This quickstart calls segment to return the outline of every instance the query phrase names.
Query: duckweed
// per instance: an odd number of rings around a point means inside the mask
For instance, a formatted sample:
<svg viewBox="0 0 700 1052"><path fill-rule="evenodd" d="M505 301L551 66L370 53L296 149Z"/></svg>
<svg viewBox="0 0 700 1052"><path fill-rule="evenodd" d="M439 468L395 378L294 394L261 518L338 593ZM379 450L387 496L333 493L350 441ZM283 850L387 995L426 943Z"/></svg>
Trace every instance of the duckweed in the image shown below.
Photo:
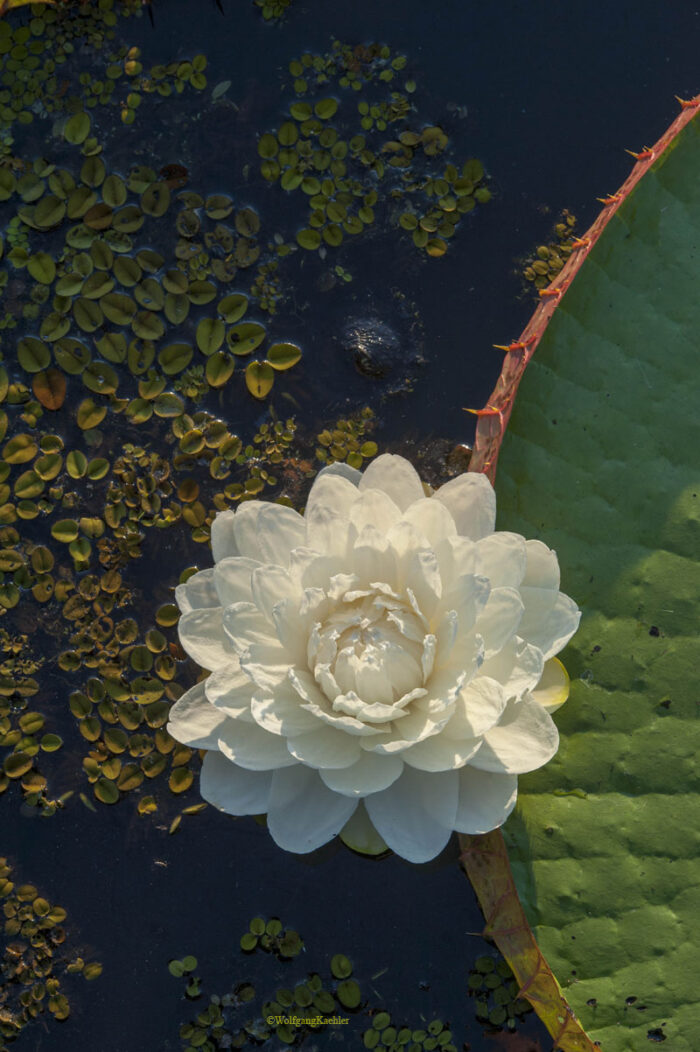
<svg viewBox="0 0 700 1052"><path fill-rule="evenodd" d="M538 246L535 251L521 263L521 276L537 290L547 287L556 277L563 267L574 248L574 239L577 219L565 209L554 227L552 240L548 244Z"/></svg>
<svg viewBox="0 0 700 1052"><path fill-rule="evenodd" d="M360 92L367 83L390 84L406 64L406 56L393 56L388 47L374 44L351 48L336 41L332 52L322 55L305 54L288 65L297 99L289 105L289 119L259 137L258 150L262 177L288 193L300 191L309 209L295 236L298 247L312 252L340 246L347 235L356 236L376 222L376 206L387 212L386 201L400 202L403 208L392 221L401 229L411 233L413 244L431 258L442 258L461 218L491 198L483 165L476 159L467 160L461 168L450 162L440 171L431 170L431 163L449 148L449 136L440 125L422 123L410 98L416 85L405 85L406 94L392 89L383 99L351 101L352 92ZM329 85L335 84L337 94L328 95ZM383 199L374 187L378 182L383 192ZM328 123L338 115L337 124Z"/></svg>
<svg viewBox="0 0 700 1052"><path fill-rule="evenodd" d="M518 985L508 964L502 957L483 956L476 959L468 977L468 994L475 999L475 1014L477 1019L495 1028L505 1027L512 1031L516 1029L517 1022L533 1010L528 1001L518 996Z"/></svg>
<svg viewBox="0 0 700 1052"><path fill-rule="evenodd" d="M0 1036L10 1041L48 1012L56 1021L63 1021L70 1016L70 1003L66 991L66 977L78 974L90 982L102 973L102 965L95 961L85 963L83 957L64 948L66 933L63 925L67 917L66 910L40 895L37 888L30 884L16 884L12 879L12 869L6 858L0 858L0 899L3 903L4 929L7 940L2 961Z"/></svg>

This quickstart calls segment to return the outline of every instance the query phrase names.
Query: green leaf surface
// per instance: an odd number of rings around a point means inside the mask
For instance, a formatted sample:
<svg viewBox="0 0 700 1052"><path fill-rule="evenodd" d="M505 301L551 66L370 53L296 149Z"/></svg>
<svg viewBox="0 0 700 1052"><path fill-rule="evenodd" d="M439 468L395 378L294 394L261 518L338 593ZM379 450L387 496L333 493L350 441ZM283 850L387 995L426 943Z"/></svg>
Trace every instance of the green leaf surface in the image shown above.
<svg viewBox="0 0 700 1052"><path fill-rule="evenodd" d="M644 177L610 221L554 315L523 378L502 447L498 476L499 528L541 538L558 552L564 590L583 608L582 626L562 656L572 680L571 698L556 717L561 733L560 753L547 767L520 778L519 807L503 829L519 893L540 947L584 1027L606 1052L642 1052L667 1039L671 1052L697 1052L700 1035L700 865L698 843L700 823L700 731L698 727L700 496L697 340L700 327L700 120L694 119Z"/></svg>

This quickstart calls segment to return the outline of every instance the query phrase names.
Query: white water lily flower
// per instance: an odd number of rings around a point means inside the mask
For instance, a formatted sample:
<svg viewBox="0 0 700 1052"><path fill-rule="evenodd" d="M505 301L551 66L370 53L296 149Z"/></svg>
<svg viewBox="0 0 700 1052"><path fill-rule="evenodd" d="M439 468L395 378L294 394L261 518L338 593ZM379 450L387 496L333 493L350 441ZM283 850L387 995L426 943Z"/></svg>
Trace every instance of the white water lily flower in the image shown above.
<svg viewBox="0 0 700 1052"><path fill-rule="evenodd" d="M210 676L183 695L171 709L169 731L180 742L207 750L201 774L201 796L232 815L267 814L270 833L280 847L295 852L310 852L340 833L349 844L372 853L388 847L411 862L427 862L443 849L453 831L484 833L501 825L515 805L518 774L539 768L557 752L558 732L549 712L567 698L568 677L555 656L575 632L581 615L575 603L560 591L557 555L540 542L509 532L495 532L495 494L485 475L466 472L428 496L413 466L400 456L381 455L363 473L341 464L321 470L311 489L304 515L279 504L251 501L217 515L212 527L213 566L176 588L181 646Z"/></svg>

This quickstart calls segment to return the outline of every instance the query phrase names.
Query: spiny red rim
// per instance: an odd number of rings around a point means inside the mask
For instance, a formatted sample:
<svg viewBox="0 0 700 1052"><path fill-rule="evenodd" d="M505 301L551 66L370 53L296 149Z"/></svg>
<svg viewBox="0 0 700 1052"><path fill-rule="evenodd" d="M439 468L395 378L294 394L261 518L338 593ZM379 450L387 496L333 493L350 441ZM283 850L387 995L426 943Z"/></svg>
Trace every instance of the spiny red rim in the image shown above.
<svg viewBox="0 0 700 1052"><path fill-rule="evenodd" d="M507 353L498 381L484 408L476 410L467 410L478 416L475 441L469 470L485 473L493 484L501 444L511 413L516 393L525 368L532 357L555 311L588 255L612 217L640 180L685 126L695 117L700 107L700 95L688 100L678 99L681 106L681 112L652 148L646 147L638 153L627 150L636 160L630 174L617 192L599 199L604 204L600 213L584 236L574 239L574 248L566 264L551 284L540 292L541 301L519 338L508 345L495 345Z"/></svg>

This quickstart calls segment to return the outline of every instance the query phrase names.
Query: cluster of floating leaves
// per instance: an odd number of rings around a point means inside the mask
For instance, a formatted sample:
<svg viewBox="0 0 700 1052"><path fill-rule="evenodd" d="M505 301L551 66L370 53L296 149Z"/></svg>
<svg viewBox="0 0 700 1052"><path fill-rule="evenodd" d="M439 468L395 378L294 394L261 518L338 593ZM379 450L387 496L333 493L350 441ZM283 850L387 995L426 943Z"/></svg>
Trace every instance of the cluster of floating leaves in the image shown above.
<svg viewBox="0 0 700 1052"><path fill-rule="evenodd" d="M204 1052L277 1042L290 1046L298 1046L325 1027L339 1026L354 1015L359 1022L365 1012L370 1018L370 1025L362 1032L361 1045L369 1049L380 1048L386 1052L457 1052L450 1027L440 1019L422 1020L420 1026L396 1025L388 1012L368 1005L353 971L353 963L345 954L333 954L324 971L309 971L293 985L281 986L261 997L250 980L237 981L228 993L210 996L207 1007L179 1029L184 1052L203 1048ZM305 946L296 932L285 929L280 919L254 917L240 941L241 950L248 955L258 948L273 954L287 967ZM185 997L196 1001L202 994L201 977L193 975L199 964L194 956L169 962L171 975L185 979Z"/></svg>
<svg viewBox="0 0 700 1052"><path fill-rule="evenodd" d="M267 21L276 21L282 18L293 0L254 0L255 6L260 9L263 18Z"/></svg>
<svg viewBox="0 0 700 1052"><path fill-rule="evenodd" d="M241 950L249 954L259 949L273 954L280 960L289 960L299 955L304 947L303 940L297 931L284 927L278 917L266 921L261 917L256 917L251 920L248 930L241 937L239 942Z"/></svg>
<svg viewBox="0 0 700 1052"><path fill-rule="evenodd" d="M574 247L573 239L577 220L568 210L564 210L559 221L554 228L555 239L545 245L538 246L534 253L525 259L522 265L522 276L537 289L545 288L554 280L565 264Z"/></svg>
<svg viewBox="0 0 700 1052"><path fill-rule="evenodd" d="M173 265L168 267L164 255L149 248L136 249L132 234L165 215L171 203L170 183L145 166L133 168L127 179L108 173L98 145L90 141L90 118L83 110L69 119L63 134L86 153L77 182L70 171L39 160L22 176L0 168L0 201L20 197L16 218L25 226L44 234L59 229L66 218L75 222L65 232L65 244L57 259L44 250L32 253L27 244L14 244L6 256L14 271L25 271L32 284L3 272L9 296L2 327L14 329L20 318L38 325L38 336L24 336L16 347L19 364L43 389L60 380L50 368L73 377L91 392L112 398L112 405L136 423L146 422L155 410L166 417L183 413L182 401L164 389L191 365L196 349L205 361L203 376L211 389L221 388L231 379L237 358L246 358L265 343L268 334L263 323L245 319L250 300L241 292L221 296L217 283L231 283L238 268L250 266L260 255L255 239L260 223L256 212L245 207L235 214L235 231L220 221L234 212L234 203L226 194L207 197L188 191L181 191ZM258 399L268 396L276 374L296 365L302 350L290 341L270 344L264 359L250 362L245 371L246 389ZM117 399L120 377L113 365L125 364L140 386L136 398ZM202 212L217 225L198 242ZM203 307L218 299L215 311L190 319L191 307ZM176 327L185 327L184 337L168 343ZM49 391L50 409L58 399ZM99 356L93 360L90 337ZM43 305L51 308L40 321Z"/></svg>
<svg viewBox="0 0 700 1052"><path fill-rule="evenodd" d="M123 579L119 568L139 557L146 529L186 523L194 540L205 543L216 511L279 482L275 471L284 466L295 432L294 420L264 423L248 447L207 413L173 420L180 449L171 459L127 442L113 464L75 450L66 455L58 435L16 433L3 446L6 498L13 494L17 503L7 501L0 508L3 520L45 519L55 550L24 538L14 524L0 527L0 612L34 599L44 609L37 619L40 627L69 644L56 661L64 673L89 672L86 684L70 696L70 710L89 749L82 766L98 802L113 805L128 791L153 785L158 776L177 797L191 788L199 754L173 741L165 729L170 704L185 690L175 677L186 657L174 639L178 608L167 602L155 613L158 627L142 631L130 611L136 597ZM19 780L28 802L51 814L64 800L51 801L45 796L46 778L36 770L36 758L61 746L60 737L45 732L42 714L22 711L38 687L21 638L4 636L4 648L11 654L1 670L2 743L7 749L2 787ZM243 480L229 483L223 492L204 498L201 464L208 462L211 484L235 466ZM67 488L86 480L104 496L101 509L93 491L92 506L103 514L85 514L76 519L57 517L77 507L87 511L90 495ZM157 803L152 792L139 797L140 814L156 811ZM81 405L77 416L95 429L94 406ZM25 467L32 460L33 467L11 480L13 466ZM181 813L196 813L204 806L196 803ZM172 478L177 469L185 473L180 482ZM51 485L43 497L46 474Z"/></svg>
<svg viewBox="0 0 700 1052"><path fill-rule="evenodd" d="M72 692L68 702L81 734L90 747L82 763L96 801L109 805L117 803L122 795L145 786L147 791L138 795L139 814L150 814L157 810L158 802L150 787L162 774L171 793L179 796L192 786L194 778L193 768L198 762L197 752L173 740L165 728L170 705L185 689L174 680L178 658L181 663L186 655L174 645L170 646L163 632L150 628L142 638L135 618L127 617L116 622L103 612L100 618L101 650L96 650L95 633L89 628L103 604L76 596L76 606L69 613L82 619L71 639L75 649L61 654L58 665L65 668L69 661L92 665L98 674L88 677L83 689ZM173 611L168 604L156 614L156 621L173 622ZM199 813L206 805L199 803L184 809L183 814ZM120 575L110 571L113 578Z"/></svg>
<svg viewBox="0 0 700 1052"><path fill-rule="evenodd" d="M288 1046L301 1044L306 1036L361 1008L362 996L359 984L353 976L353 964L344 954L335 954L329 962L329 976L310 971L292 986L281 986L261 996L249 980L238 981L228 993L210 996L207 1007L193 1019L179 1027L184 1052L202 1048L205 1052L227 1048L241 1048L249 1044L255 1046L276 1040ZM284 926L280 918L254 917L240 941L241 950L248 956L256 950L261 949L274 956L287 968L304 948L303 940L297 932ZM185 996L193 1001L201 996L201 978L192 974L199 964L194 956L187 956L180 960L169 961L170 974L185 978Z"/></svg>
<svg viewBox="0 0 700 1052"><path fill-rule="evenodd" d="M100 0L95 3L32 4L28 10L30 16L25 24L15 25L6 20L0 21L0 157L12 157L15 125L26 125L52 114L70 113L82 105L89 107L111 105L118 106L123 120L128 124L133 121L143 93L154 92L164 95L182 91L186 84L200 91L206 85L204 55L192 60L154 67L145 75L137 49L121 48L104 56L103 66L95 76L83 71L76 82L71 76L74 68L73 56L78 46L86 41L96 55L114 38L118 16L142 15L143 6L139 0Z"/></svg>
<svg viewBox="0 0 700 1052"><path fill-rule="evenodd" d="M453 1041L453 1033L441 1019L433 1019L424 1026L414 1029L408 1026L398 1026L393 1022L389 1013L385 1011L379 1011L373 1016L371 1028L363 1033L363 1046L368 1049L380 1048L382 1052L447 1052L457 1052L457 1048Z"/></svg>
<svg viewBox="0 0 700 1052"><path fill-rule="evenodd" d="M114 804L134 790L141 815L159 810L158 785L178 797L191 789L200 755L172 740L165 729L169 706L186 688L178 679L186 657L173 636L178 614L171 602L159 607L154 628L134 616L140 596L121 575L126 565L140 557L147 531L185 524L195 542L208 543L214 514L271 487L280 501L291 505L315 467L294 452L295 421L270 418L247 445L210 412L189 407L229 382L237 358L247 358L266 343L267 327L247 314L251 298L271 315L280 296L276 260L259 262L259 216L222 193L205 196L183 189L189 174L180 165L136 166L126 175L108 170L88 110L112 97L112 81L129 87L118 95L123 108L137 112L139 93L180 91L188 84L200 89L204 58L144 72L137 50L122 48L108 56L107 84L83 71L79 78L83 99L65 95L49 79L46 94L67 99L60 129L67 145L80 150L77 173L70 156L64 167L42 159L29 163L16 159L0 168L0 199L10 211L4 265L0 270L6 310L0 325L12 341L12 358L0 369L0 613L36 602L36 624L63 647L56 661L61 672L84 677L70 696L70 710L86 748L82 766L91 791L79 795L87 807ZM26 802L48 816L72 794L52 800L40 761L62 745L42 713L24 710L37 682L15 660L0 695L3 760L2 790L20 784ZM100 47L110 36L117 6L104 1L94 18L32 7L30 33L69 55L80 38ZM376 445L361 440L372 413L354 422L342 421L319 440L318 459L356 464L376 453ZM295 365L302 353L294 343L274 343L244 371L247 390L260 399L269 393L275 375ZM111 411L135 426L163 420L145 442L120 445L100 428ZM250 296L229 289L237 272L259 263ZM161 228L169 217L172 257L145 245L164 244ZM12 33L7 62L27 61ZM200 812L203 803L184 808L169 826L174 832L184 815ZM46 413L63 425L63 435L42 426ZM188 331L175 342L166 342L178 325ZM36 333L12 340L17 325ZM289 248L276 238L277 256ZM36 521L29 539L23 523Z"/></svg>
<svg viewBox="0 0 700 1052"><path fill-rule="evenodd" d="M57 800L51 800L47 795L47 780L39 768L43 756L57 751L63 744L60 735L46 730L46 717L41 713L28 708L28 701L39 693L40 685L34 677L44 663L44 658L33 658L27 635L12 636L0 628L0 747L2 758L2 768L0 772L0 793L4 793L13 782L20 785L26 804L47 816L52 814L73 794L69 792ZM3 549L0 553L0 565L5 565L9 549ZM0 530L0 536L7 530Z"/></svg>
<svg viewBox="0 0 700 1052"><path fill-rule="evenodd" d="M367 407L349 418L340 418L332 429L326 429L317 435L316 459L326 465L338 462L346 462L352 467L361 469L365 460L376 456L378 449L376 442L364 439L365 434L373 426L375 418L371 409Z"/></svg>
<svg viewBox="0 0 700 1052"><path fill-rule="evenodd" d="M86 963L81 956L70 956L60 949L66 937L63 925L67 912L40 895L36 887L29 884L16 885L11 878L13 870L5 858L0 858L0 899L3 903L5 946L0 968L2 975L0 983L0 1034L4 1040L14 1040L30 1024L48 1011L57 1020L65 1020L70 1015L70 1004L61 983L60 969L64 975L80 974L87 980L93 980L102 973L102 965L97 962Z"/></svg>
<svg viewBox="0 0 700 1052"><path fill-rule="evenodd" d="M43 609L37 619L39 626L66 645L56 660L63 673L87 673L87 680L70 694L69 707L88 750L81 765L92 791L80 797L87 806L116 804L124 795L136 790L140 815L158 810L157 786L162 786L178 797L192 787L200 754L174 741L165 729L169 708L185 688L178 678L186 658L173 633L180 612L167 602L154 613L157 627L142 629L132 613L137 597L122 576L123 567L140 556L146 530L185 523L195 541L206 544L215 512L281 483L297 496L306 478L314 474L312 462L292 456L296 427L294 420L264 422L247 447L221 423L205 412L172 420L172 437L179 450L170 458L127 442L113 463L73 450L66 455L60 436L19 432L2 447L12 486L5 495L23 498L0 506L0 515L17 523L42 515L55 549L24 539L15 524L0 528L0 566L13 577L0 585L0 611L34 599ZM11 695L3 721L3 744L12 750L5 759L5 786L19 779L27 802L50 815L71 793L53 801L46 796L46 777L36 769L36 758L60 748L61 738L45 731L43 714L22 711L26 698L39 689L23 649L22 678L0 680ZM376 445L362 439L373 418L367 409L354 419L337 421L334 429L320 435L317 455L356 464L376 453ZM244 480L228 483L222 492L207 496L201 467L208 462L212 485L233 466ZM96 431L95 405L80 403L77 423ZM171 823L173 833L184 816L200 812L204 804L186 806ZM95 514L65 519L65 510L86 509L91 501ZM34 466L13 481L9 474L17 461L21 470L31 461ZM67 487L90 482L93 496ZM16 651L24 642L7 637L7 650ZM181 575L182 582L196 569L192 567ZM43 497L46 474L51 485Z"/></svg>
<svg viewBox="0 0 700 1052"><path fill-rule="evenodd" d="M278 274L279 264L275 259L267 263L261 264L257 269L256 276L251 287L251 295L255 298L260 309L272 314L276 312L278 302L282 295L280 282Z"/></svg>
<svg viewBox="0 0 700 1052"><path fill-rule="evenodd" d="M416 88L414 81L407 81L402 92L392 90L387 97L354 102L347 92L358 91L370 83L386 85L406 66L406 56L393 55L388 47L375 44L350 48L335 42L333 51L325 55L304 54L289 65L298 99L289 106L289 119L258 140L262 177L288 191L299 190L308 204L307 224L296 233L297 242L303 249L314 250L339 246L347 235L355 236L375 223L375 207L380 203L377 182L385 184L387 196L404 206L393 218L401 228L411 233L414 245L434 257L443 256L461 218L491 197L480 160L470 159L459 168L449 162L442 172L426 171L427 166L445 151L450 140L440 125L419 126L410 96ZM315 97L335 80L338 96ZM344 110L336 122L331 123L344 105Z"/></svg>
<svg viewBox="0 0 700 1052"><path fill-rule="evenodd" d="M483 956L476 959L473 970L469 973L468 984L469 994L476 999L475 1009L477 1019L488 1024L492 1027L507 1027L510 1031L515 1029L517 1020L532 1012L532 1008L528 1001L518 996L519 987L508 964L504 959L491 956Z"/></svg>

